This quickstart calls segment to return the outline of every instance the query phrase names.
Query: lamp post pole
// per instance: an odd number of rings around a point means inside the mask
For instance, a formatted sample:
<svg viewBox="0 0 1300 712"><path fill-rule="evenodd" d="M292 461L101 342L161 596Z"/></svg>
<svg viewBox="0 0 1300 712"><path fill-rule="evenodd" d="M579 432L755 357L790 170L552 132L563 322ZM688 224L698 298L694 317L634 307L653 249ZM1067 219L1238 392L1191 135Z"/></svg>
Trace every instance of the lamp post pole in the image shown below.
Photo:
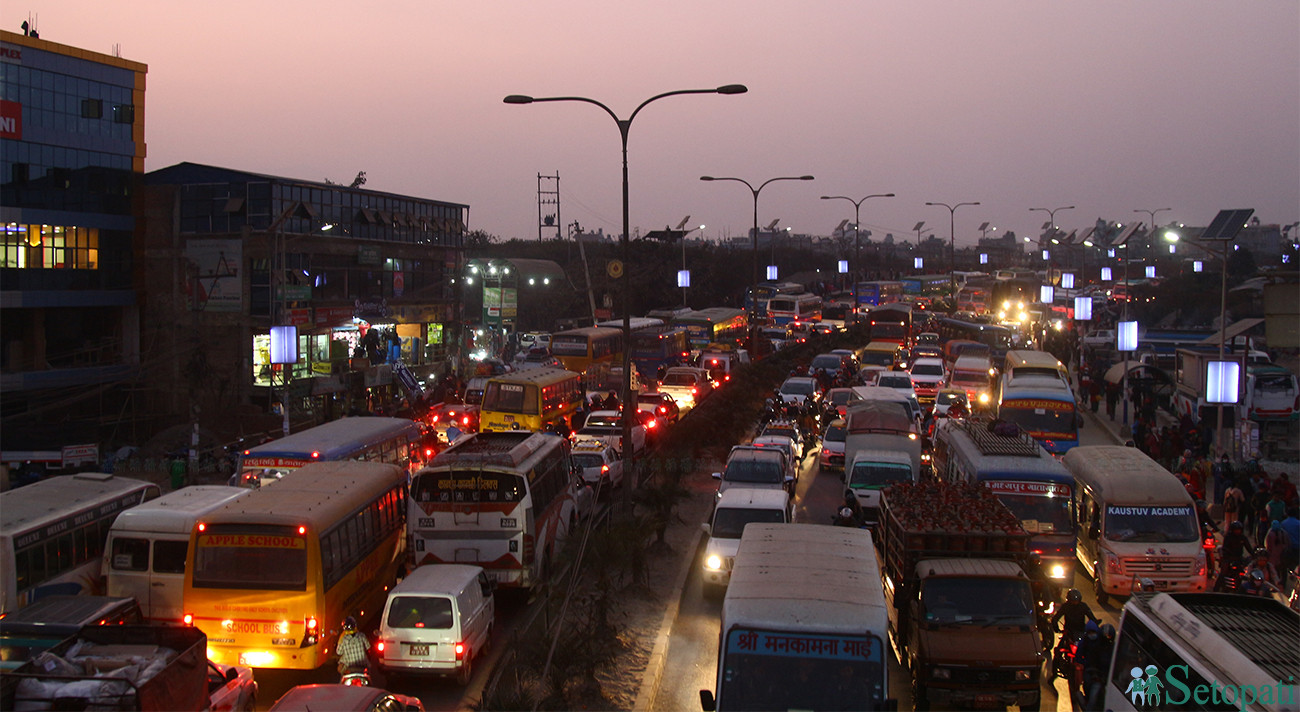
<svg viewBox="0 0 1300 712"><path fill-rule="evenodd" d="M758 300L757 296L758 272L757 238L758 234L758 200L761 190L769 184L777 181L794 180L810 181L815 179L811 174L801 176L785 176L768 179L756 188L746 180L736 177L725 177L701 176L700 181L733 181L741 183L750 189L753 199L753 218L751 239L752 249L752 277L750 297L750 332L751 336L750 343L751 358L757 358L757 346L758 332L757 328L758 312Z"/></svg>
<svg viewBox="0 0 1300 712"><path fill-rule="evenodd" d="M939 206L944 207L950 211L950 289L952 302L955 306L957 302L957 294L955 274L955 210L963 206L977 206L981 204L980 202L964 202L951 205L941 202L934 202L928 201L924 204L928 206ZM918 233L918 244L919 242L919 231Z"/></svg>
<svg viewBox="0 0 1300 712"><path fill-rule="evenodd" d="M1054 219L1055 212L1062 210L1074 209L1076 206L1062 206L1050 209L1044 208L1030 208L1030 212L1038 211L1047 212L1049 215L1049 228L1051 231L1051 237L1055 238L1057 230ZM1052 266L1049 260L1048 282L1051 282L1052 272Z"/></svg>
<svg viewBox="0 0 1300 712"><path fill-rule="evenodd" d="M859 200L854 200L847 196L821 196L821 200L839 199L848 200L853 204L855 209L854 230L854 261L853 265L854 285L856 285L858 273L861 269L859 236L860 232L860 205L868 199L880 197L896 197L893 192L884 194L876 194L868 195Z"/></svg>
<svg viewBox="0 0 1300 712"><path fill-rule="evenodd" d="M1183 243L1219 259L1221 263L1220 318L1218 360L1222 362L1225 358L1227 333L1226 314L1226 283L1227 261L1233 241L1229 240L1223 244L1223 252L1220 253L1193 242ZM1215 437L1215 449L1219 455L1224 452L1222 440L1224 423L1224 406L1221 402L1217 407L1217 427ZM1171 243L1179 242L1178 234L1167 232L1164 238Z"/></svg>
<svg viewBox="0 0 1300 712"><path fill-rule="evenodd" d="M624 342L622 363L623 373L622 395L623 411L621 416L624 457L629 463L633 460L631 429L631 414L635 412L631 388L631 328L630 319L631 299L630 278L626 271L630 260L629 179L627 150L630 125L640 111L650 103L669 96L692 94L720 94L729 95L746 93L748 88L740 84L729 84L710 89L675 90L653 96L639 104L626 119L622 119L605 104L591 98L575 96L535 97L524 95L507 95L503 101L508 104L527 104L545 102L580 102L594 105L605 111L615 122L620 132L622 164L622 228L621 245L622 263L619 278L622 282L623 310L623 338ZM630 503L631 487L624 486L624 503Z"/></svg>

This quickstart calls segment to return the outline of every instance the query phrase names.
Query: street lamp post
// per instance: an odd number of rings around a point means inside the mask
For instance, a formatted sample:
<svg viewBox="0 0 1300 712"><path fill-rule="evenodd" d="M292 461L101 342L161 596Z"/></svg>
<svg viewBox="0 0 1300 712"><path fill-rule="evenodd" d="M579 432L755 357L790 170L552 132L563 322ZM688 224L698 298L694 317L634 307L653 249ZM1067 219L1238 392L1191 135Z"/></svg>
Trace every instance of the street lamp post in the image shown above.
<svg viewBox="0 0 1300 712"><path fill-rule="evenodd" d="M1063 206L1050 209L1044 208L1030 208L1030 212L1037 211L1047 212L1049 215L1049 224L1048 226L1051 231L1052 238L1054 238L1057 230L1054 218L1055 212L1062 210L1074 209L1076 206ZM1052 266L1049 262L1048 281L1050 282L1052 275ZM1053 239L1053 244L1060 244L1054 239Z"/></svg>
<svg viewBox="0 0 1300 712"><path fill-rule="evenodd" d="M876 194L868 195L859 200L854 200L847 196L821 196L821 200L836 199L842 199L847 200L853 203L855 209L854 230L855 235L854 244L855 250L854 255L853 272L855 276L854 283L856 285L857 278L861 269L859 233L860 229L860 220L859 213L861 204L870 198L883 197L896 197L893 192L884 194Z"/></svg>
<svg viewBox="0 0 1300 712"><path fill-rule="evenodd" d="M545 102L579 102L592 104L602 109L615 121L620 133L622 162L622 228L621 245L622 261L620 277L622 282L623 310L623 333L624 343L622 363L623 373L623 412L621 416L624 457L630 462L633 458L631 432L631 415L635 410L631 388L631 325L630 320L631 298L630 280L626 271L630 256L629 185L627 149L630 125L640 111L650 103L669 96L692 94L717 94L730 95L747 93L747 87L741 84L729 84L710 89L675 90L653 96L639 104L626 119L622 119L605 104L591 98L575 96L545 97L535 97L523 95L507 95L503 101L508 104L527 104ZM624 487L625 501L629 503L631 487Z"/></svg>
<svg viewBox="0 0 1300 712"><path fill-rule="evenodd" d="M777 181L794 180L810 181L815 179L811 174L801 176L786 176L771 178L761 184L756 188L746 180L736 177L725 177L701 176L700 181L731 181L740 182L750 189L753 197L753 223L751 239L752 243L752 283L750 296L751 308L750 330L751 336L750 344L751 358L757 358L757 343L758 336L757 325L757 308L758 262L757 247L758 225L758 200L761 190L769 184Z"/></svg>
<svg viewBox="0 0 1300 712"><path fill-rule="evenodd" d="M952 303L956 306L957 300L957 294L955 272L955 210L963 206L978 206L981 202L964 202L951 205L941 202L934 202L928 201L924 204L928 206L939 206L947 208L950 212L950 262L951 282L950 287ZM918 233L918 243L919 241L919 231Z"/></svg>

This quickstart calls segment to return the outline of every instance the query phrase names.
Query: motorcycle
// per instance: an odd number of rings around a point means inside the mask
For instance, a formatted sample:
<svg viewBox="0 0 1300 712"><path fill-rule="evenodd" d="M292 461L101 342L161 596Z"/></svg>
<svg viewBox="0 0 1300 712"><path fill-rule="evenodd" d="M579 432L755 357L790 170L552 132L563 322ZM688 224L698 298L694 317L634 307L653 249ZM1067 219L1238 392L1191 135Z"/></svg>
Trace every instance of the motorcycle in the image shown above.
<svg viewBox="0 0 1300 712"><path fill-rule="evenodd" d="M366 666L361 668L350 668L342 672L340 680L340 684L348 686L370 686L371 682L369 670Z"/></svg>

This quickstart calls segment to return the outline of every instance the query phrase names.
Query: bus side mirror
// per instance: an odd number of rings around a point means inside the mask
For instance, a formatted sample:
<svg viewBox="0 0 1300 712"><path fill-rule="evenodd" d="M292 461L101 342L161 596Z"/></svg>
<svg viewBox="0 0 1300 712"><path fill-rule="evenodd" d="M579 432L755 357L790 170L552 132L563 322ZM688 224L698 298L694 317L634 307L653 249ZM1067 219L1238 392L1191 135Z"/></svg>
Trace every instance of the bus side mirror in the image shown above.
<svg viewBox="0 0 1300 712"><path fill-rule="evenodd" d="M708 523L701 523L700 527L703 533L706 537L711 535L711 525Z"/></svg>
<svg viewBox="0 0 1300 712"><path fill-rule="evenodd" d="M702 712L714 712L716 708L716 701L711 690L700 690L699 693Z"/></svg>

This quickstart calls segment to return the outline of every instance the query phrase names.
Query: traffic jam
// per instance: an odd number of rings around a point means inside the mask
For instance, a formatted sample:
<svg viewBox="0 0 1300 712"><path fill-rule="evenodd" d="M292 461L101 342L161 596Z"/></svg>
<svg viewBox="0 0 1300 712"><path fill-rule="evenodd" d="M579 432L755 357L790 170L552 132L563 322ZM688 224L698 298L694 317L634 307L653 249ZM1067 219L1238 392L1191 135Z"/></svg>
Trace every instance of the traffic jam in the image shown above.
<svg viewBox="0 0 1300 712"><path fill-rule="evenodd" d="M770 283L766 311L711 307L609 324L520 336L517 353L482 359L471 376L411 418L348 417L246 450L229 485L129 491L140 503L99 527L101 596L40 596L2 616L5 709L55 709L72 701L115 709L456 709L471 688L481 695L501 645L591 522L617 519L619 498L638 486L631 463L647 458L677 429L709 429L719 419L758 412L748 434L708 473L711 500L696 551L682 551L690 573L655 696L655 709L1143 709L1130 695L1135 678L1172 700L1218 685L1213 708L1291 709L1296 686L1276 683L1277 665L1300 669L1295 556L1271 564L1262 538L1219 505L1211 512L1193 483L1114 431L1097 414L1093 382L1078 369L1083 334L1068 323L995 314L982 301L963 300L970 311L940 311L916 299L886 300L883 282L872 289L882 303L857 302L862 290L822 297ZM737 395L763 364L779 376L745 402ZM5 494L7 510L36 495L40 483ZM48 536L96 522L80 514L65 526L42 523ZM1263 627L1248 641L1232 631L1248 619ZM1295 507L1295 491L1282 488L1283 506Z"/></svg>

